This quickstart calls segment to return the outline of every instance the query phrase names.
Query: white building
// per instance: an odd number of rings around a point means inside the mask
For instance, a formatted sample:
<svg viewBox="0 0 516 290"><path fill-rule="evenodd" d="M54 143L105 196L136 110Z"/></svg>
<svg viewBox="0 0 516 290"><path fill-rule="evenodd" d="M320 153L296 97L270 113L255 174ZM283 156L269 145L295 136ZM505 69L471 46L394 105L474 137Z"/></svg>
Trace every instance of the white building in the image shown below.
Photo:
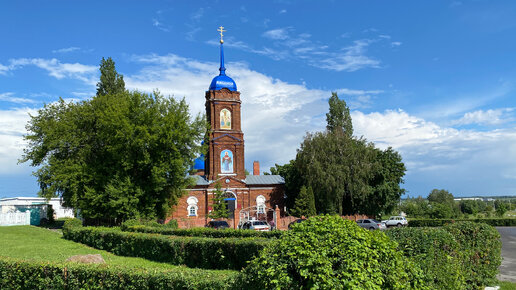
<svg viewBox="0 0 516 290"><path fill-rule="evenodd" d="M51 205L53 209L55 214L55 218L74 217L73 208L67 208L62 206L60 198L53 198L48 201L46 198L34 197L14 197L12 198L6 198L0 199L0 213L6 213L19 211L28 208L40 207L44 210L41 211L41 218L46 218L46 205Z"/></svg>

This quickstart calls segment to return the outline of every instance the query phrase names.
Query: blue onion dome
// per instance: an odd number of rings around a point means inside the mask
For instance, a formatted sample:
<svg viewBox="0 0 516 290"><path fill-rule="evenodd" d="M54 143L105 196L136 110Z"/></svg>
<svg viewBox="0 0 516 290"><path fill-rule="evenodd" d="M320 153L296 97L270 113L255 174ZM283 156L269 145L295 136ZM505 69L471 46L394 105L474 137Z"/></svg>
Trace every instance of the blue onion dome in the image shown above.
<svg viewBox="0 0 516 290"><path fill-rule="evenodd" d="M196 158L194 161L193 169L198 170L204 170L205 168L205 161L204 154L201 154L200 157Z"/></svg>
<svg viewBox="0 0 516 290"><path fill-rule="evenodd" d="M215 77L212 81L210 85L209 90L220 90L224 88L226 88L230 90L231 91L237 91L237 87L236 84L233 79L225 75L220 75Z"/></svg>
<svg viewBox="0 0 516 290"><path fill-rule="evenodd" d="M209 90L220 90L224 88L226 88L230 90L231 91L237 91L237 87L236 84L233 79L229 77L225 74L224 59L223 45L223 41L221 38L220 45L220 69L219 67L220 74L214 78L213 79L210 85Z"/></svg>

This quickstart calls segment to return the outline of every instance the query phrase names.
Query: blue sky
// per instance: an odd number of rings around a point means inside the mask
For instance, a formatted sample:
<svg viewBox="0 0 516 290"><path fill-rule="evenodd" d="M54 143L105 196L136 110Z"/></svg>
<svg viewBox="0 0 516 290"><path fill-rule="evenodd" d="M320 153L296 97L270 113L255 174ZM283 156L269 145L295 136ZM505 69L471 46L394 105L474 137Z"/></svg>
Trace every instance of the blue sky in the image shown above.
<svg viewBox="0 0 516 290"><path fill-rule="evenodd" d="M243 127L246 143L246 167L252 169L252 160L259 160L264 171L276 163L282 164L293 158L305 133L324 129L327 100L334 90L350 105L356 136L363 136L383 149L390 145L400 152L408 169L404 186L410 196L426 195L434 188L449 189L455 196L516 194L516 65L516 1L185 1L5 1L0 3L0 34L3 40L0 49L0 197L37 195L38 186L29 166L16 164L24 145L22 137L29 114L60 97L69 100L84 100L95 94L99 62L102 57L112 57L116 62L118 71L123 74L128 88L149 91L157 89L167 96L186 97L193 113L203 111L204 93L218 70L218 26L225 26L226 73L235 80L242 95Z"/></svg>

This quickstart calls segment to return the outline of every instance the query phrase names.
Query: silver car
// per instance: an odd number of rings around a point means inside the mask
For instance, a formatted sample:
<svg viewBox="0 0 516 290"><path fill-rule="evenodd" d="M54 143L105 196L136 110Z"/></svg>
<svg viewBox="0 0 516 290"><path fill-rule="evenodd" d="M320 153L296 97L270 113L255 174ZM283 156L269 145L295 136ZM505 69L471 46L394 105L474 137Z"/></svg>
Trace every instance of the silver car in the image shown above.
<svg viewBox="0 0 516 290"><path fill-rule="evenodd" d="M359 226L365 228L365 229L374 230L376 229L385 230L386 228L385 224L374 219L362 219L356 221Z"/></svg>

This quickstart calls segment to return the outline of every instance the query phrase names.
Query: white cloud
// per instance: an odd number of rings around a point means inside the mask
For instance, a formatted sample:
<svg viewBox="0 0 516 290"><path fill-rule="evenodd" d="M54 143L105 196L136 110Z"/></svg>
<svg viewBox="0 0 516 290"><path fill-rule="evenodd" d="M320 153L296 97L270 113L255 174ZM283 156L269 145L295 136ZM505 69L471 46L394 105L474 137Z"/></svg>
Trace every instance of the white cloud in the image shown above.
<svg viewBox="0 0 516 290"><path fill-rule="evenodd" d="M18 159L22 156L25 143L22 137L26 133L25 126L29 119L29 114L36 114L36 110L25 108L17 108L19 109L4 110L0 110L0 174L5 175L18 173L22 171L26 171L26 165L17 165Z"/></svg>
<svg viewBox="0 0 516 290"><path fill-rule="evenodd" d="M6 92L8 93L0 93L0 102L2 101L7 102L21 104L25 103L25 104L29 103L31 104L38 103L38 102L32 99L16 97L15 98L14 93L10 92Z"/></svg>
<svg viewBox="0 0 516 290"><path fill-rule="evenodd" d="M34 58L20 58L18 59L11 59L9 62L9 70L15 70L21 67L32 65L38 67L47 71L49 75L58 79L68 78L77 79L82 81L88 84L95 84L96 80L97 66L86 65L78 63L62 63L58 60L54 58L50 59Z"/></svg>
<svg viewBox="0 0 516 290"><path fill-rule="evenodd" d="M52 53L67 53L80 50L80 48L78 47L69 47L67 48L63 48L55 50L52 50Z"/></svg>
<svg viewBox="0 0 516 290"><path fill-rule="evenodd" d="M8 67L1 64L0 65L0 74L5 74L9 69Z"/></svg>
<svg viewBox="0 0 516 290"><path fill-rule="evenodd" d="M396 41L395 42L391 42L391 46L394 47L401 46L402 44L402 42Z"/></svg>
<svg viewBox="0 0 516 290"><path fill-rule="evenodd" d="M451 123L457 125L466 125L470 124L489 125L497 125L509 122L514 120L513 114L514 108L503 108L499 109L479 110L473 112L469 112L465 113L463 117Z"/></svg>
<svg viewBox="0 0 516 290"><path fill-rule="evenodd" d="M270 39L277 40L283 40L288 38L288 29L286 28L279 28L277 29L269 30L263 33L262 36Z"/></svg>
<svg viewBox="0 0 516 290"><path fill-rule="evenodd" d="M367 67L376 68L380 67L380 61L367 56L365 54L367 47L373 42L363 39L365 40L358 40L354 41L353 45L343 48L343 53L333 53L329 55L331 56L321 60L316 60L312 62L312 65L319 67L337 71L346 71L350 72L365 68Z"/></svg>
<svg viewBox="0 0 516 290"><path fill-rule="evenodd" d="M447 188L455 194L479 194L512 193L516 190L516 186L511 178L516 172L516 165L513 161L516 157L516 128L502 129L496 129L488 131L464 130L441 126L418 117L413 116L402 110L394 111L390 110L383 112L375 112L367 114L355 110L352 115L356 135L362 135L382 148L391 146L400 152L408 169L406 179L408 188L415 184L419 187L427 187L427 192L411 192L412 195L426 195L433 188Z"/></svg>

